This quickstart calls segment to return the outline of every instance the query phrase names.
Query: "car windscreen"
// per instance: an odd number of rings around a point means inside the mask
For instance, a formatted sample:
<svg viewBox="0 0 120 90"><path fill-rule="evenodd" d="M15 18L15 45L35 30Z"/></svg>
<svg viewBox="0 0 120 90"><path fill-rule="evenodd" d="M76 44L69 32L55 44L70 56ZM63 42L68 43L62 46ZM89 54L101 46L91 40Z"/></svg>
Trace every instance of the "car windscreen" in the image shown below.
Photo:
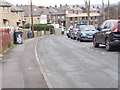
<svg viewBox="0 0 120 90"><path fill-rule="evenodd" d="M80 28L81 25L87 25L85 24L78 24L77 23L76 28Z"/></svg>
<svg viewBox="0 0 120 90"><path fill-rule="evenodd" d="M80 29L82 31L95 31L96 30L94 26L90 25L84 25L86 26L81 26Z"/></svg>

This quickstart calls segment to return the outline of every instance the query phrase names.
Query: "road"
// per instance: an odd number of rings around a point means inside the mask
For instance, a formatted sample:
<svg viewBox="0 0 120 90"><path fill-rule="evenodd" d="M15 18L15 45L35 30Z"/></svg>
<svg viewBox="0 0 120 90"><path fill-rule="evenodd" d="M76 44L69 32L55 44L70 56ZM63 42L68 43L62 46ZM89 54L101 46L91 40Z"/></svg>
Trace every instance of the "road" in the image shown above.
<svg viewBox="0 0 120 90"><path fill-rule="evenodd" d="M52 35L54 36L49 36L39 41L37 47L37 51L40 60L49 80L54 88L117 88L118 86L118 52L116 51L110 52L106 51L104 46L102 46L99 48L94 48L92 44L92 42L81 42L67 38L66 36L58 36Z"/></svg>

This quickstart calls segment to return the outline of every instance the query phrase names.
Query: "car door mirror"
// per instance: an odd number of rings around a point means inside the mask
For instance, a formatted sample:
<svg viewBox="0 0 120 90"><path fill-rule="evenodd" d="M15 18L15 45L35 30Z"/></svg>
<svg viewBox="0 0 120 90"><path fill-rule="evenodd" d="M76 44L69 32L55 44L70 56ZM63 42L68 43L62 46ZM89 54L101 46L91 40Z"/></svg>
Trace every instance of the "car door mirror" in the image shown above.
<svg viewBox="0 0 120 90"><path fill-rule="evenodd" d="M107 29L107 26L105 26L104 29Z"/></svg>
<svg viewBox="0 0 120 90"><path fill-rule="evenodd" d="M96 29L99 31L101 31L101 28L99 27Z"/></svg>

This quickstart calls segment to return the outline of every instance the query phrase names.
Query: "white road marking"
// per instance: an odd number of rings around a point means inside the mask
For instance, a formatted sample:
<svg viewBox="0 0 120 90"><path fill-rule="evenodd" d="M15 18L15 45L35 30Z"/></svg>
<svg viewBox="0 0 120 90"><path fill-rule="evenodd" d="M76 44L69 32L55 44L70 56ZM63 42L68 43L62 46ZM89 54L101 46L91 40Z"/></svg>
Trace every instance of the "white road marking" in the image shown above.
<svg viewBox="0 0 120 90"><path fill-rule="evenodd" d="M87 49L90 49L88 46Z"/></svg>
<svg viewBox="0 0 120 90"><path fill-rule="evenodd" d="M102 52L101 53L105 55L107 53Z"/></svg>
<svg viewBox="0 0 120 90"><path fill-rule="evenodd" d="M32 67L28 68L30 70L33 68L30 68Z"/></svg>
<svg viewBox="0 0 120 90"><path fill-rule="evenodd" d="M95 49L90 49L93 50Z"/></svg>
<svg viewBox="0 0 120 90"><path fill-rule="evenodd" d="M45 80L48 87L49 88L53 88L53 86L51 82L50 82L46 73L38 57L37 48L37 43L39 42L36 42L35 49L35 53L36 59L39 65L41 73L43 74Z"/></svg>
<svg viewBox="0 0 120 90"><path fill-rule="evenodd" d="M96 52L99 52L97 49Z"/></svg>

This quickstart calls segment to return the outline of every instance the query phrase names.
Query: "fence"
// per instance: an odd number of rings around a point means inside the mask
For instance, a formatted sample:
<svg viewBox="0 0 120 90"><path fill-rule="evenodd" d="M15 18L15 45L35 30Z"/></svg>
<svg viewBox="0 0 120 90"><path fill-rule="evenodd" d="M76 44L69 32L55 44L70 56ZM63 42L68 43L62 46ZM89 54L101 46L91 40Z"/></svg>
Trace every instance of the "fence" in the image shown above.
<svg viewBox="0 0 120 90"><path fill-rule="evenodd" d="M1 54L3 50L4 51L7 47L8 49L8 47L10 44L10 43L14 41L13 34L14 36L14 30L16 29L12 28L0 28L0 52ZM51 33L52 31L52 33L55 31L51 30L45 32L44 30L40 30L42 31L36 31L35 30L34 35L37 36L50 35ZM23 38L26 39L28 38L28 32L30 32L30 30L26 29L24 29L23 32Z"/></svg>
<svg viewBox="0 0 120 90"><path fill-rule="evenodd" d="M0 52L1 52L7 48L8 48L9 45L11 41L11 37L10 30L9 28L0 28Z"/></svg>

